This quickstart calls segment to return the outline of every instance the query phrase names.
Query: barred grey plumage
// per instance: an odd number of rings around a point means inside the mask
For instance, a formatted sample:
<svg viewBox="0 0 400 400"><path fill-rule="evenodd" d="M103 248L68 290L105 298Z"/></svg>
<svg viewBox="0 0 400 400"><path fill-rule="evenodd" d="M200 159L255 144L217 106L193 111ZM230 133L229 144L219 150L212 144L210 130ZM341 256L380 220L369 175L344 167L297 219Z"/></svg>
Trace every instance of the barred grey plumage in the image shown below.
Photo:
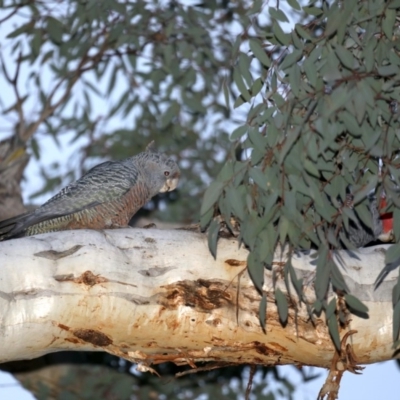
<svg viewBox="0 0 400 400"><path fill-rule="evenodd" d="M378 207L377 199L374 197L370 197L369 202L369 208L372 217L373 229L369 228L363 223L359 220L356 224L354 221L350 221L349 225L348 236L349 241L357 248L362 247L372 242L378 241L380 236L383 232L383 226Z"/></svg>
<svg viewBox="0 0 400 400"><path fill-rule="evenodd" d="M165 155L155 151L152 142L147 147L145 152L121 161L108 161L94 167L78 180L64 188L56 195L33 212L28 213L0 222L0 240L70 229L96 229L115 228L127 226L129 221L135 213L153 197L158 193L175 190L181 174L178 165L170 158Z"/></svg>

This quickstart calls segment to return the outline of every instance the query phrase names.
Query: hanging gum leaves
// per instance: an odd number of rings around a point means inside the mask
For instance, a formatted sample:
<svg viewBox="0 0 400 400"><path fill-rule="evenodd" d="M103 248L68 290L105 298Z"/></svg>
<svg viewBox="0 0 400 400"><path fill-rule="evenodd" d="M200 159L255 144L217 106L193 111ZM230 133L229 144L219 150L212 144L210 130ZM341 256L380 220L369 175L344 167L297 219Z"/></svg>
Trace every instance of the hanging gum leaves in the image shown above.
<svg viewBox="0 0 400 400"><path fill-rule="evenodd" d="M326 322L336 347L340 345L338 318L344 319L334 302L326 303L328 290L332 289L342 294L349 309L360 314L368 313L364 304L351 294L342 274L335 252L342 248L355 249L352 239L348 236L349 228L358 223L371 228L372 222L368 199L371 194L385 192L395 219L400 221L400 203L397 192L400 185L400 165L397 154L400 147L400 127L398 114L400 95L400 87L397 83L400 69L399 36L400 21L396 17L397 7L391 1L384 8L378 0L340 2L334 0L329 7L314 5L302 6L298 1L292 0L286 6L306 13L311 20L307 24L297 23L293 28L283 24L291 14L282 8L269 7L271 22L268 27L253 26L255 33L235 40L232 75L236 86L236 107L248 114L232 131L231 140L242 152L232 164L247 162L241 185L229 183L223 191L220 185L213 186L205 201L207 208L220 196L224 213L240 221L241 233L238 237L250 251L248 266L253 283L261 292L266 268L270 268L278 244L287 244L293 249L312 249L316 251L315 276L316 307L327 314ZM287 321L287 312L284 293L276 288L275 293L281 322ZM286 283L292 283L301 297L302 284L289 266L283 276ZM386 263L396 263L400 258L399 243L387 250ZM398 303L396 299L394 337L399 335ZM395 225L396 239L400 238L400 224ZM350 193L353 204L345 204ZM378 12L370 14L371 7Z"/></svg>

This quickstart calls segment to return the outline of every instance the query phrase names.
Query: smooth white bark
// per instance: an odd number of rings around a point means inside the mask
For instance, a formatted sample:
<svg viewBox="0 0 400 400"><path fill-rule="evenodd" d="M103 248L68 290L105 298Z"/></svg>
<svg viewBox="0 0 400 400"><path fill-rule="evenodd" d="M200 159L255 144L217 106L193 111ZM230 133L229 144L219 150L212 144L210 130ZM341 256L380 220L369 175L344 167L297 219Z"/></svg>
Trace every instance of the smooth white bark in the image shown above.
<svg viewBox="0 0 400 400"><path fill-rule="evenodd" d="M208 361L233 363L278 364L292 363L329 367L334 351L325 323L324 314L311 322L304 305L300 305L292 292L288 324L284 327L280 324L273 296L271 273L266 270L264 289L268 295L266 335L261 329L258 319L259 296L245 270L248 251L239 248L236 239L219 239L217 261L209 253L206 235L183 230L124 229L103 231L68 231L0 242L0 362L31 358L50 352L61 350L103 350L147 365L168 361L195 366L196 361ZM350 291L369 307L369 320L353 316L349 325L341 334L352 328L359 332L349 339L359 363L370 363L389 359L393 356L392 339L392 288L397 279L397 272L392 272L375 291L373 283L384 264L385 245L360 250L359 259L350 257L345 251L341 253L346 266L343 272ZM311 304L314 300L313 280L315 268L309 255L295 256L293 263L299 277L304 276L306 300ZM282 257L277 259L274 266L280 289L285 290L279 272L285 262ZM294 307L298 308L296 325Z"/></svg>

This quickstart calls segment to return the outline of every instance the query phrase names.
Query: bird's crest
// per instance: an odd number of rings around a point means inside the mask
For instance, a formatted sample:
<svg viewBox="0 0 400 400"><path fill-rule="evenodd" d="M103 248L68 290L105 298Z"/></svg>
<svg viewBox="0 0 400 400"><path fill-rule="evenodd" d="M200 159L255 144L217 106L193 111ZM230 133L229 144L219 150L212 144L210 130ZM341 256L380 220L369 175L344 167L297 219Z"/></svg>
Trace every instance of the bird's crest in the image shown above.
<svg viewBox="0 0 400 400"><path fill-rule="evenodd" d="M146 152L150 152L155 153L158 151L156 149L154 140L152 141L148 144L146 148Z"/></svg>

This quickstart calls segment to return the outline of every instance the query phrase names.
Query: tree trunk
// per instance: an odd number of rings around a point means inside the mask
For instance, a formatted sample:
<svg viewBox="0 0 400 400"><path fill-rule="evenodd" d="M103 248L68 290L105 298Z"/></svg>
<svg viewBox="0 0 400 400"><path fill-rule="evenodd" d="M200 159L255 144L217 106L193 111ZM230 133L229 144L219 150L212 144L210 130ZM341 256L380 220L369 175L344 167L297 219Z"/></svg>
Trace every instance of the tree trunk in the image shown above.
<svg viewBox="0 0 400 400"><path fill-rule="evenodd" d="M24 170L29 161L29 157L26 151L25 143L20 140L16 134L0 142L0 221L24 213L26 209L23 204L20 185Z"/></svg>
<svg viewBox="0 0 400 400"><path fill-rule="evenodd" d="M239 247L236 239L219 239L216 261L210 255L205 235L184 230L122 229L102 231L81 230L39 235L0 243L0 305L1 309L0 362L32 358L58 350L102 350L138 363L145 371L152 364L170 361L193 366L200 361L245 364L291 364L329 367L335 351L326 326L324 314L310 318L305 303L299 303L293 288L289 297L280 273L285 263L284 254L277 257L273 268L277 285L286 295L289 305L289 317L285 327L281 326L273 294L272 272L265 270L264 291L268 298L266 332L259 325L259 304L261 297L253 285L246 270L247 250ZM342 337L350 330L358 331L348 339L358 363L372 363L392 358L392 288L398 278L393 271L375 291L374 282L384 263L386 245L360 249L357 259L342 250L341 255L346 267L343 273L351 292L369 307L369 319L351 315L349 325L340 331ZM307 305L312 305L315 299L313 285L316 271L309 254L294 256L293 263L298 277L302 277Z"/></svg>

